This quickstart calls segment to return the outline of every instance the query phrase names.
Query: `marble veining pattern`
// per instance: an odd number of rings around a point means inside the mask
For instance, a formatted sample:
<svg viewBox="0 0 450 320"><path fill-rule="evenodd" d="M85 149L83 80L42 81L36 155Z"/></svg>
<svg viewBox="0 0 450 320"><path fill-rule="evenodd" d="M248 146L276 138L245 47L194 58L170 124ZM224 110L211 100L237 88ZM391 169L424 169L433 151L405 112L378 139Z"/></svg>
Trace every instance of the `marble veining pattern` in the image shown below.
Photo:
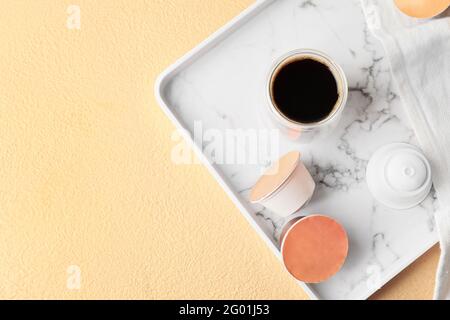
<svg viewBox="0 0 450 320"><path fill-rule="evenodd" d="M340 123L330 136L310 145L299 145L285 139L280 142L280 154L295 149L301 151L303 160L318 184L310 204L301 210L302 214L322 213L334 217L344 225L350 238L350 252L343 269L328 281L310 287L323 299L364 299L378 286L383 284L434 243L437 239L432 213L438 208L434 192L420 206L404 211L391 210L376 202L369 193L365 181L365 168L372 153L382 145L392 142L416 143L415 136L403 111L403 106L389 72L389 65L381 46L369 32L358 0L276 0L242 27L225 39L216 47L178 73L169 84L165 93L173 111L187 129L192 132L196 121L201 121L204 130L209 128L221 130L232 129L267 128L267 123L260 116L266 102L264 88L268 69L275 59L290 50L300 48L314 48L329 54L343 67L349 81L349 98ZM266 159L257 164L226 164L217 166L243 200L247 202L249 191L261 172L261 168L271 162ZM258 206L253 206L252 217L279 249L279 231L285 220Z"/></svg>

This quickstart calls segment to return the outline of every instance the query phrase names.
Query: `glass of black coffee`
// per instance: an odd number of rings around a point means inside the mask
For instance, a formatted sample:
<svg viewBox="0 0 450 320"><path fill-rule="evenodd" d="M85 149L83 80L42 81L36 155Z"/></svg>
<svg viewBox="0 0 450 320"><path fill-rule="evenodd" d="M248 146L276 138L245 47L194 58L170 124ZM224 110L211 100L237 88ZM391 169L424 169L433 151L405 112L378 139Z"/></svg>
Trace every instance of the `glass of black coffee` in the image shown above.
<svg viewBox="0 0 450 320"><path fill-rule="evenodd" d="M281 128L287 133L290 138L304 143L308 143L328 132L336 126L346 102L348 93L348 87L345 75L341 67L325 54L315 50L297 50L288 53L278 60L271 70L267 87L270 111L272 117Z"/></svg>

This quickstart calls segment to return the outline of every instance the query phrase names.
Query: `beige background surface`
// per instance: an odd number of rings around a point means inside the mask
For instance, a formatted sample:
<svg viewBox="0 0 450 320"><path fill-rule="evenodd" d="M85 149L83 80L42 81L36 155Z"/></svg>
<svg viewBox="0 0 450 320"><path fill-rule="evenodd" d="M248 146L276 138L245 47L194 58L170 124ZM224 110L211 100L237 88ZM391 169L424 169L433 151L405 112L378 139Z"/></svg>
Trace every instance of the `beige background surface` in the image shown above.
<svg viewBox="0 0 450 320"><path fill-rule="evenodd" d="M288 275L202 165L176 166L170 162L173 126L158 107L153 96L153 84L158 73L250 4L252 0L131 0L0 0L0 298L216 298L303 299L307 297ZM431 298L439 249L435 248L378 293L375 298ZM67 8L70 3L81 7L81 30L66 29ZM66 285L69 265L78 265L81 271L81 290L69 290Z"/></svg>

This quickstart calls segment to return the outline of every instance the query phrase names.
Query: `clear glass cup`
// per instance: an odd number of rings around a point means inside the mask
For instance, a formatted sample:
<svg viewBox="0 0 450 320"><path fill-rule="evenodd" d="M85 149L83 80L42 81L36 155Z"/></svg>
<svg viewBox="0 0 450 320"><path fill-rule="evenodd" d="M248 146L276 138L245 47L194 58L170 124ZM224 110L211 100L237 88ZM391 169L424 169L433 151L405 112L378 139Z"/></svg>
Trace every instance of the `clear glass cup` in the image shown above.
<svg viewBox="0 0 450 320"><path fill-rule="evenodd" d="M268 110L270 117L279 129L292 140L302 143L310 143L314 140L327 134L336 127L346 103L348 95L348 84L343 69L328 56L320 51L309 49L299 49L287 53L278 59L271 68L267 81L266 91L268 102ZM338 99L333 109L327 117L315 123L301 123L288 118L278 108L272 98L272 87L274 76L279 69L291 62L297 60L306 58L313 59L327 66L332 73L336 81L339 95ZM309 107L313 108L315 106L298 106L301 107Z"/></svg>

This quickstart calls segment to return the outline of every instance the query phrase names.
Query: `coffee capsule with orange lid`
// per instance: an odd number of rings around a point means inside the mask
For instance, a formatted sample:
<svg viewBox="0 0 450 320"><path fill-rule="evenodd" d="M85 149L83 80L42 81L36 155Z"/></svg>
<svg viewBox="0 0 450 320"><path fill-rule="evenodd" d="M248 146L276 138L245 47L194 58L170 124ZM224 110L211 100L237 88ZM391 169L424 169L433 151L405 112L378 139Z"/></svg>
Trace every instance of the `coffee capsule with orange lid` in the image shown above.
<svg viewBox="0 0 450 320"><path fill-rule="evenodd" d="M346 231L338 222L331 218L323 215L312 215L304 217L297 217L287 222L283 230L281 237L281 250L283 262L288 272L297 280L307 283L320 283L330 278L340 270L346 259L348 252L348 239Z"/></svg>
<svg viewBox="0 0 450 320"><path fill-rule="evenodd" d="M405 14L412 17L419 18L431 18L436 16L440 14L446 10L450 5L450 0L394 0L396 6Z"/></svg>
<svg viewBox="0 0 450 320"><path fill-rule="evenodd" d="M251 191L250 198L250 202L260 204L277 214L283 217L288 216L298 210L307 203L312 196L315 188L315 183L309 172L302 162L298 151L293 151L286 154L273 164L256 183Z"/></svg>

